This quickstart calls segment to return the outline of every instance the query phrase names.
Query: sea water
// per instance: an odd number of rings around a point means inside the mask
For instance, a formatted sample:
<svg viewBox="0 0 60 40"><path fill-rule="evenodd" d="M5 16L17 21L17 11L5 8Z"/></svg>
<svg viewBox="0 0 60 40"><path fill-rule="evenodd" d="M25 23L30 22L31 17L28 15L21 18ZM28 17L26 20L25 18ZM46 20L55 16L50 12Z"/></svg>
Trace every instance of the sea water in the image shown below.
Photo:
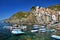
<svg viewBox="0 0 60 40"><path fill-rule="evenodd" d="M6 24L6 26L10 24L7 23L0 23L0 40L54 40L51 38L51 34L53 34L49 32L43 33L38 32L36 33L26 32L26 35L14 35L10 33L12 32L8 29L4 29L3 26L5 26Z"/></svg>

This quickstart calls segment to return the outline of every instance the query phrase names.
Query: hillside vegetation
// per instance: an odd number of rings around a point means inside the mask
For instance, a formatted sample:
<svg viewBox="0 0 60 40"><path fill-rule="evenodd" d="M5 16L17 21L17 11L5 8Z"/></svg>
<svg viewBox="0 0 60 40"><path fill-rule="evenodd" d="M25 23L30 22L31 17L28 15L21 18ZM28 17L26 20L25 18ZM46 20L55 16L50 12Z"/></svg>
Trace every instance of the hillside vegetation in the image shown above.
<svg viewBox="0 0 60 40"><path fill-rule="evenodd" d="M12 15L13 16L9 19L14 18L12 19L16 18L17 19L26 18L31 14L27 12L17 12L16 14Z"/></svg>
<svg viewBox="0 0 60 40"><path fill-rule="evenodd" d="M55 9L60 10L60 4L58 5L56 5L48 7L48 8L53 9L57 8Z"/></svg>

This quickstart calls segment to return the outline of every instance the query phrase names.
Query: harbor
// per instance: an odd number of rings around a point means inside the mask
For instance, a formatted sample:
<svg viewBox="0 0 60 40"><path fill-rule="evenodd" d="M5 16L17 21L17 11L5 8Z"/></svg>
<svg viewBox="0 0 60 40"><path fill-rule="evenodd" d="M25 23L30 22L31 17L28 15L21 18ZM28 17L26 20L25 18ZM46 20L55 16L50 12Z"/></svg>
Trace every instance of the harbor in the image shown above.
<svg viewBox="0 0 60 40"><path fill-rule="evenodd" d="M10 25L11 26L5 25L9 27L10 28L5 28L5 26L3 26L2 30L4 31L0 32L2 35L1 36L4 34L6 34L5 36L7 37L3 39L5 40L54 40L54 39L58 40L56 39L60 40L58 38L60 37L57 35L56 31L58 29L50 29L48 30L46 26L42 25L34 25L30 26L32 25L26 26L28 25L24 25L17 27L16 28L17 25L16 24L12 26ZM48 26L55 26L59 24L60 24L59 22L58 24L50 25ZM52 35L56 35L59 37L54 38L55 36ZM4 37L3 35L2 39ZM29 26L29 30L28 28ZM21 29L21 27L22 27L22 28ZM32 27L32 28L31 29L31 27ZM6 31L5 32L5 30L6 30ZM8 32L8 30L9 30L9 31ZM7 34L7 33L8 33L9 34ZM6 39L6 38L7 38L8 39Z"/></svg>
<svg viewBox="0 0 60 40"><path fill-rule="evenodd" d="M39 32L36 32L24 31L26 33L21 35L21 34L16 35L11 33L12 32L8 29L4 29L3 27L2 32L0 32L1 36L0 34L1 37L0 40L51 40L53 39L50 37L51 33L49 32L43 32L45 33L41 32L43 33ZM48 35L48 39L47 37ZM36 27L35 26L35 28L36 28ZM8 32L8 30L9 30L9 31ZM2 38L3 38L4 39L2 39Z"/></svg>

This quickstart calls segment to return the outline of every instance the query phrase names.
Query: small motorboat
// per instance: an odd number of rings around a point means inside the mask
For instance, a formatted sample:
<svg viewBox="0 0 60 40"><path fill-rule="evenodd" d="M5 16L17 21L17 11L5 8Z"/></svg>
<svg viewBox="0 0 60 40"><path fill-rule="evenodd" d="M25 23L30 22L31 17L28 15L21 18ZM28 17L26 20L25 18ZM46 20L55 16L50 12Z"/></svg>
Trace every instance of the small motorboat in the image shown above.
<svg viewBox="0 0 60 40"><path fill-rule="evenodd" d="M38 32L38 28L35 28L30 31L32 32Z"/></svg>
<svg viewBox="0 0 60 40"><path fill-rule="evenodd" d="M46 30L47 29L43 28L38 30L42 31L40 32L46 32Z"/></svg>
<svg viewBox="0 0 60 40"><path fill-rule="evenodd" d="M39 27L39 25L33 25L34 30L35 29L38 29Z"/></svg>
<svg viewBox="0 0 60 40"><path fill-rule="evenodd" d="M45 26L41 26L41 28L45 28Z"/></svg>
<svg viewBox="0 0 60 40"><path fill-rule="evenodd" d="M55 32L55 29L51 29L50 32Z"/></svg>
<svg viewBox="0 0 60 40"><path fill-rule="evenodd" d="M38 27L40 25L33 25L33 27Z"/></svg>
<svg viewBox="0 0 60 40"><path fill-rule="evenodd" d="M38 32L38 30L31 30L31 32Z"/></svg>
<svg viewBox="0 0 60 40"><path fill-rule="evenodd" d="M19 29L14 29L10 32L13 34L24 34L24 32L23 32Z"/></svg>
<svg viewBox="0 0 60 40"><path fill-rule="evenodd" d="M50 36L55 39L56 39L60 40L60 36L54 35Z"/></svg>

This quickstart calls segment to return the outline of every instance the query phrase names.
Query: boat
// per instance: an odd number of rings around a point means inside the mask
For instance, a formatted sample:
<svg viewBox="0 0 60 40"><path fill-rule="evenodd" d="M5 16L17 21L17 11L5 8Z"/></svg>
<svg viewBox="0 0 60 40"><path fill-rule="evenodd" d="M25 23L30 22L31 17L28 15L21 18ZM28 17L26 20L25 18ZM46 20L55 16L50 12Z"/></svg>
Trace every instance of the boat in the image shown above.
<svg viewBox="0 0 60 40"><path fill-rule="evenodd" d="M25 29L28 27L24 25L23 24L20 28L24 30Z"/></svg>
<svg viewBox="0 0 60 40"><path fill-rule="evenodd" d="M42 32L46 32L47 31L45 27L46 26L42 26L38 29Z"/></svg>
<svg viewBox="0 0 60 40"><path fill-rule="evenodd" d="M40 25L33 25L34 27L38 27Z"/></svg>
<svg viewBox="0 0 60 40"><path fill-rule="evenodd" d="M30 31L33 32L38 32L38 28L34 28Z"/></svg>
<svg viewBox="0 0 60 40"><path fill-rule="evenodd" d="M32 28L31 32L38 32L39 26L40 25L33 25L33 30Z"/></svg>
<svg viewBox="0 0 60 40"><path fill-rule="evenodd" d="M31 32L38 32L38 30L31 30Z"/></svg>
<svg viewBox="0 0 60 40"><path fill-rule="evenodd" d="M34 30L35 29L39 29L39 25L33 25Z"/></svg>
<svg viewBox="0 0 60 40"><path fill-rule="evenodd" d="M50 32L55 32L55 29L51 29Z"/></svg>
<svg viewBox="0 0 60 40"><path fill-rule="evenodd" d="M50 36L55 39L60 40L60 36L54 35Z"/></svg>
<svg viewBox="0 0 60 40"><path fill-rule="evenodd" d="M38 29L42 32L46 32L46 29L44 27L43 29Z"/></svg>
<svg viewBox="0 0 60 40"><path fill-rule="evenodd" d="M45 28L45 26L41 26L41 28Z"/></svg>
<svg viewBox="0 0 60 40"><path fill-rule="evenodd" d="M14 29L10 32L13 34L24 34L24 32L19 29Z"/></svg>

